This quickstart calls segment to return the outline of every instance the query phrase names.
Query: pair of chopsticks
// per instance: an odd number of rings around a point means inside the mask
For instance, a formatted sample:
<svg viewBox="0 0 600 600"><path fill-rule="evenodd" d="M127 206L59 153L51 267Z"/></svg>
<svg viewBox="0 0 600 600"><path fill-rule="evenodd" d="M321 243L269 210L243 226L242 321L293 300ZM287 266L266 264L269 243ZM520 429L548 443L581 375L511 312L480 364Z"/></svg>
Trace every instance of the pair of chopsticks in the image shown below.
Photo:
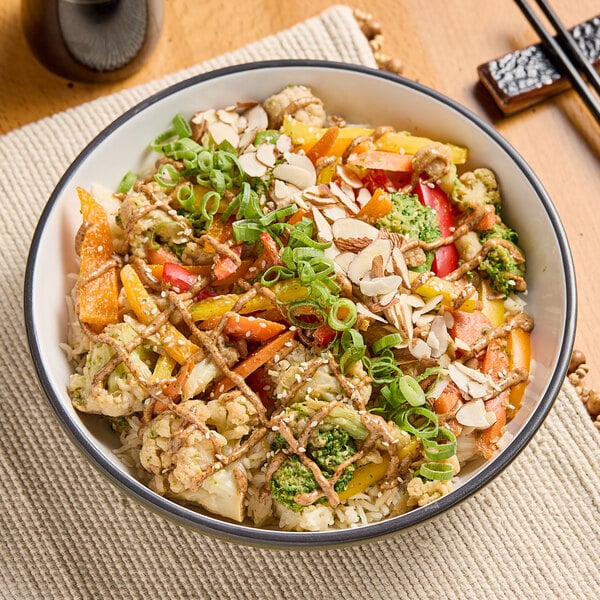
<svg viewBox="0 0 600 600"><path fill-rule="evenodd" d="M556 31L556 39L547 31L540 19L528 4L526 0L514 0L541 39L551 59L570 81L573 87L584 102L598 123L600 123L600 102L598 98L592 91L588 85L600 95L600 75L588 61L568 30L564 26L546 0L535 0L541 10Z"/></svg>

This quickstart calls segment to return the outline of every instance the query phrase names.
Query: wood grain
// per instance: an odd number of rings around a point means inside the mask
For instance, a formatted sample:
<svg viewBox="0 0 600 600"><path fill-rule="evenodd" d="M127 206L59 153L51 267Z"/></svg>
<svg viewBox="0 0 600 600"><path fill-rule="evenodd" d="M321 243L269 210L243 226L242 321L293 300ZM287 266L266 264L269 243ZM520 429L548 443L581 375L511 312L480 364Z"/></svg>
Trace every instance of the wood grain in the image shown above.
<svg viewBox="0 0 600 600"><path fill-rule="evenodd" d="M347 3L372 14L381 24L384 36L383 51L401 61L404 75L432 87L465 105L491 124L508 139L536 172L552 198L564 223L570 242L577 272L579 296L579 319L576 346L586 354L591 370L586 383L600 388L600 347L597 336L597 325L600 321L600 265L594 259L600 245L600 127L592 121L580 99L572 92L567 92L525 112L504 118L477 82L476 66L483 62L538 41L534 33L515 5L507 0L500 2L429 0L381 0L374 2L354 0ZM103 95L153 79L231 50L293 25L337 3L333 0L215 0L208 2L193 0L165 0L164 28L157 49L147 64L133 76L117 84L84 84L69 82L50 73L38 64L26 44L20 22L20 0L4 0L0 4L0 133ZM599 13L598 0L553 0L553 6L568 28Z"/></svg>

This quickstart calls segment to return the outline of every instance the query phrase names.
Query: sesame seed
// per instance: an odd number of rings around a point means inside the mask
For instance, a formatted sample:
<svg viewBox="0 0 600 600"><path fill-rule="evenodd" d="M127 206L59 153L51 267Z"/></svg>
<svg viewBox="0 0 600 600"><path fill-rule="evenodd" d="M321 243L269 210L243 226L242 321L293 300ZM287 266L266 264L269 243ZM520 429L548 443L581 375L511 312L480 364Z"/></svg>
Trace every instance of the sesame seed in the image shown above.
<svg viewBox="0 0 600 600"><path fill-rule="evenodd" d="M251 337L252 334L251 331L247 331L245 334L246 339L247 338Z"/></svg>
<svg viewBox="0 0 600 600"><path fill-rule="evenodd" d="M104 251L103 250L103 246L101 245L100 245L97 247L97 251L100 252Z"/></svg>
<svg viewBox="0 0 600 600"><path fill-rule="evenodd" d="M267 327L266 323L264 322L260 322L259 325L260 328L266 329Z"/></svg>
<svg viewBox="0 0 600 600"><path fill-rule="evenodd" d="M305 448L301 446L297 448L299 453L304 453L306 452L306 448Z"/></svg>
<svg viewBox="0 0 600 600"><path fill-rule="evenodd" d="M270 429L275 432L279 431L279 426L275 425Z"/></svg>

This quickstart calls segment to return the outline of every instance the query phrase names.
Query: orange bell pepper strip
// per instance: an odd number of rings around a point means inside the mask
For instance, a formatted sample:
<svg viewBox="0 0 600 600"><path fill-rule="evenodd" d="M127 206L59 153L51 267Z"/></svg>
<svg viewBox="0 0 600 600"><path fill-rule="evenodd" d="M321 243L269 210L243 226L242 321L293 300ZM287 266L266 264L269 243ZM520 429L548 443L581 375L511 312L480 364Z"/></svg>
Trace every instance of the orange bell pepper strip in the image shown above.
<svg viewBox="0 0 600 600"><path fill-rule="evenodd" d="M353 155L347 160L348 164L367 169L373 169L397 172L410 172L413 170L412 155L410 155L380 150L372 150L355 155Z"/></svg>
<svg viewBox="0 0 600 600"><path fill-rule="evenodd" d="M519 328L515 328L510 331L507 342L507 349L509 360L509 369L523 368L529 371L530 369L531 356L530 333ZM528 382L524 381L510 388L509 396L509 404L508 417L512 418L520 408L523 396Z"/></svg>
<svg viewBox="0 0 600 600"><path fill-rule="evenodd" d="M108 324L118 322L119 317L118 296L119 292L116 265L101 272L96 276L92 275L113 258L113 245L110 227L105 209L98 203L94 199L89 192L81 188L77 188L85 230L80 249L80 279L84 282L80 287L78 294L78 310L80 320L96 332L100 331Z"/></svg>
<svg viewBox="0 0 600 600"><path fill-rule="evenodd" d="M245 378L269 361L290 342L294 339L297 331L287 330L258 349L237 365L232 371L241 377ZM233 388L235 384L230 378L224 377L216 384L214 392L215 397Z"/></svg>
<svg viewBox="0 0 600 600"><path fill-rule="evenodd" d="M506 406L509 400L509 391L504 391L493 398L485 402L485 407L486 411L495 413L496 417L495 423L483 431L477 438L476 445L478 449L487 460L494 454L496 448L496 443L500 438L504 432L504 428L507 420L507 410ZM488 374L495 380L499 379L501 373L507 374L509 366L509 361L506 349L506 341L499 339L494 339L488 345L482 366L482 371Z"/></svg>
<svg viewBox="0 0 600 600"><path fill-rule="evenodd" d="M306 152L306 156L314 163L320 158L328 155L331 151L339 135L340 127L334 126L328 128L320 139Z"/></svg>
<svg viewBox="0 0 600 600"><path fill-rule="evenodd" d="M147 291L134 268L128 264L121 269L120 277L129 303L138 320L145 325L150 325L159 313L158 307ZM183 366L194 354L199 351L199 347L188 339L171 323L167 322L158 332L166 353Z"/></svg>
<svg viewBox="0 0 600 600"><path fill-rule="evenodd" d="M281 333L288 327L284 324L253 316L243 316L236 314L231 314L227 319L223 331L228 336L245 339L251 342L265 342ZM205 330L213 329L220 321L222 317L217 316L209 319L203 322L201 328Z"/></svg>
<svg viewBox="0 0 600 600"><path fill-rule="evenodd" d="M377 188L369 200L360 210L357 214L356 218L372 223L374 223L381 218L386 216L393 209L393 204L387 193L380 188Z"/></svg>

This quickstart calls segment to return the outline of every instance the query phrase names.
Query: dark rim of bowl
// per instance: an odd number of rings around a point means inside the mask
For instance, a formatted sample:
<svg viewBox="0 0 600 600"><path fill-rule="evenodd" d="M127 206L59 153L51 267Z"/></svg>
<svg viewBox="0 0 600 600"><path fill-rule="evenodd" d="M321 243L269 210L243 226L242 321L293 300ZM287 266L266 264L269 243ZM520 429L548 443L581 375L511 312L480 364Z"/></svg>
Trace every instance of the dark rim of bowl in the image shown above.
<svg viewBox="0 0 600 600"><path fill-rule="evenodd" d="M559 392L567 370L574 341L576 321L576 293L574 269L568 241L556 209L541 183L523 158L497 131L472 112L446 96L423 85L396 75L371 68L351 64L316 60L277 60L248 63L224 68L195 76L175 84L147 98L116 119L92 140L73 161L56 186L44 208L32 239L26 269L24 292L25 319L28 343L39 381L60 423L70 437L96 468L121 489L151 510L175 522L214 537L256 546L293 549L321 549L376 540L415 526L437 516L466 499L487 484L510 464L526 445L545 419ZM495 141L516 163L538 195L552 224L560 249L566 280L566 319L563 330L563 342L556 366L543 397L523 428L506 449L474 477L437 501L408 513L383 521L355 528L321 532L295 532L261 529L225 521L196 512L162 497L115 467L82 431L82 427L72 421L52 385L43 365L35 329L32 298L35 265L41 237L47 220L60 194L78 167L106 137L133 116L169 95L201 82L244 71L273 69L271 68L312 68L351 71L397 83L432 97L468 119Z"/></svg>

